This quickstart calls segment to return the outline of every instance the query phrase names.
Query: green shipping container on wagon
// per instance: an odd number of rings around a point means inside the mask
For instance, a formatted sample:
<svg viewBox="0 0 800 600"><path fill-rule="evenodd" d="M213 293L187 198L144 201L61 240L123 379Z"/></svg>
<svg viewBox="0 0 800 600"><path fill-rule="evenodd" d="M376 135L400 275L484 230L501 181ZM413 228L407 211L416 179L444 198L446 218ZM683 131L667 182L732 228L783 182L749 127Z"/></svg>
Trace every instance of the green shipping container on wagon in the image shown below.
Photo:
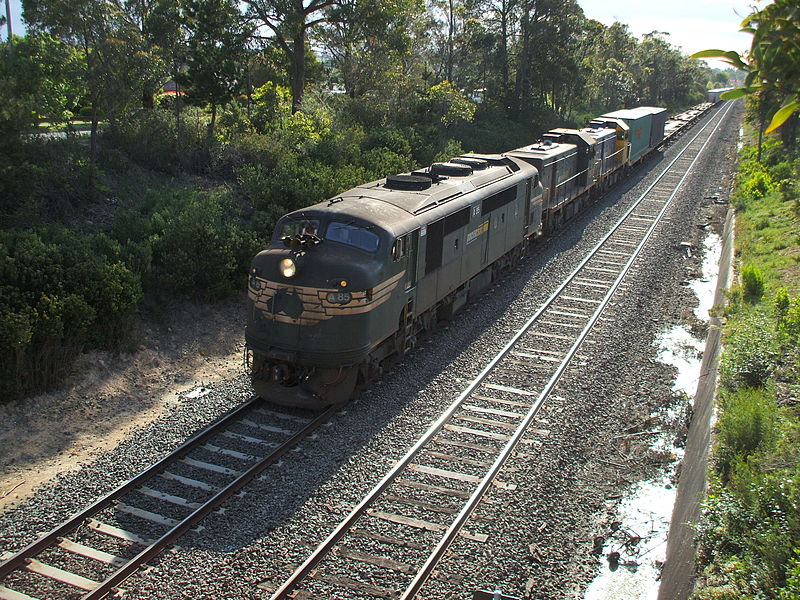
<svg viewBox="0 0 800 600"><path fill-rule="evenodd" d="M658 107L640 107L643 109L647 109L651 113L653 118L651 126L650 141L650 147L654 148L663 141L666 122L668 117L667 109Z"/></svg>
<svg viewBox="0 0 800 600"><path fill-rule="evenodd" d="M629 134L630 148L630 154L629 159L630 163L635 163L649 150L651 142L651 133L653 118L653 114L650 108L646 107L640 107L633 109L624 109L602 115L603 118L608 118L619 119L625 122L630 128Z"/></svg>

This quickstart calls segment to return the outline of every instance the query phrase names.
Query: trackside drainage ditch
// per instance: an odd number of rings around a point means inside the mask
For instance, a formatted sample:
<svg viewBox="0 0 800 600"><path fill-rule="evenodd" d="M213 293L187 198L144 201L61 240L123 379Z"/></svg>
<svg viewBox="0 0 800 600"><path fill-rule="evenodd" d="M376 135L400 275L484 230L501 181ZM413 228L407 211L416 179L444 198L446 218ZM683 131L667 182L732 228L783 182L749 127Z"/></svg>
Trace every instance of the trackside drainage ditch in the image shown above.
<svg viewBox="0 0 800 600"><path fill-rule="evenodd" d="M653 440L653 448L671 453L676 457L662 476L634 484L620 502L616 510L617 516L605 536L599 536L595 541L595 552L602 560L598 574L585 593L584 600L657 600L661 567L666 556L667 536L676 494L672 480L683 451L674 445L674 439L661 437ZM676 369L672 392L689 400L680 408L667 416L671 419L680 419L682 411L689 410L696 390L705 342L695 337L686 325L675 325L661 332L654 341L659 361ZM702 277L690 282L689 287L697 294L698 304L694 314L699 321L707 322L713 302L722 244L719 235L711 233L703 241Z"/></svg>

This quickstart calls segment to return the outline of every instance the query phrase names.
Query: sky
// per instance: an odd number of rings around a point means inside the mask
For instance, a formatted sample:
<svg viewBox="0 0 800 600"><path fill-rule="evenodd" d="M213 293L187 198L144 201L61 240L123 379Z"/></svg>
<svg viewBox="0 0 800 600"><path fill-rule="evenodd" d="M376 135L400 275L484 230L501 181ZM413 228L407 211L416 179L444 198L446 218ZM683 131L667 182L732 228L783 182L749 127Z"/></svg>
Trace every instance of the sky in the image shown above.
<svg viewBox="0 0 800 600"><path fill-rule="evenodd" d="M752 36L739 31L742 20L752 12L751 7L756 6L762 8L768 4L764 1L741 0L577 0L587 16L609 26L615 20L627 24L631 33L639 38L644 34L656 31L669 33L665 40L689 54L706 49L734 50L740 53L749 49ZM727 68L727 64L714 60L708 60L710 67Z"/></svg>
<svg viewBox="0 0 800 600"><path fill-rule="evenodd" d="M616 20L628 25L632 34L640 38L645 33L660 31L669 33L666 39L687 54L706 49L735 50L741 52L750 47L751 35L739 33L741 20L751 12L751 5L766 6L766 0L671 0L578 0L586 15L609 26ZM11 0L12 23L14 34L24 33L21 18L21 0ZM708 60L711 66L725 68L724 63ZM6 28L2 27L0 39L6 39ZM4 2L0 2L0 14L5 12Z"/></svg>

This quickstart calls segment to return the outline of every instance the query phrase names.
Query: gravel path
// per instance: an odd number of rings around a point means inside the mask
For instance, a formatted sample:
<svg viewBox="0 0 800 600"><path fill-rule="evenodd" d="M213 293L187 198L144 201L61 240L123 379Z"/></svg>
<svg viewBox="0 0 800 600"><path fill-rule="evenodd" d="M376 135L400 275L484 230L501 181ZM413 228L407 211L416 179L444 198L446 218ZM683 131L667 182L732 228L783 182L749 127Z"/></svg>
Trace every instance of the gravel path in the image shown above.
<svg viewBox="0 0 800 600"><path fill-rule="evenodd" d="M728 191L740 109L735 109L720 138L669 214L669 224L661 228L620 297L610 309L583 352L590 366L577 377L566 377L536 426L548 431L509 462L501 478L517 485L515 491L494 490L480 507L468 529L490 535L486 544L457 541L442 567L440 580L429 583L425 598L470 598L473 589L500 587L508 593L539 598L578 598L596 570L599 560L592 552L594 537L607 534L616 501L629 484L663 470L670 457L648 449L647 438L624 434L657 429L685 433L685 422L666 419L667 410L684 401L673 396L671 370L655 361L654 335L666 325L691 321L695 298L683 282L699 273L699 256L687 257L681 241L700 245L704 224L721 228L724 209L703 197ZM300 448L205 521L203 530L185 536L179 549L160 558L150 570L126 582L129 598L267 598L269 594L255 585L267 581L278 585L301 560L383 475L539 305L651 181L661 167L656 158L570 224L559 236L542 241L536 254L422 346ZM251 395L248 381L242 377L211 386L210 394L194 399L182 398L166 416L138 430L135 436L77 472L64 475L19 506L0 515L0 545L15 550L180 444L189 434ZM662 163L675 152L667 148Z"/></svg>

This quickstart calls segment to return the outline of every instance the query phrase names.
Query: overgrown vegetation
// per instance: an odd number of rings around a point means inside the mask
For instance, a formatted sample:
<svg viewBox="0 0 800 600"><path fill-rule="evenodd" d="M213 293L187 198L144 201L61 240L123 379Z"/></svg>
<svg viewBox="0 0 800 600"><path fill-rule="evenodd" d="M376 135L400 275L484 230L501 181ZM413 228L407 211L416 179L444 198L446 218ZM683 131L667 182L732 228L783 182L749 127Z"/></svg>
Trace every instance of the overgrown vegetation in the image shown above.
<svg viewBox="0 0 800 600"><path fill-rule="evenodd" d="M747 146L741 151L739 175L735 195L737 214L736 252L740 265L740 283L731 289L727 308L725 349L721 362L719 415L709 493L699 534L700 563L704 568L702 585L695 594L696 600L730 600L746 598L794 599L800 597L800 418L798 358L800 354L800 225L797 190L780 182L796 180L800 174L800 154L775 140L767 140L759 163L757 145Z"/></svg>

